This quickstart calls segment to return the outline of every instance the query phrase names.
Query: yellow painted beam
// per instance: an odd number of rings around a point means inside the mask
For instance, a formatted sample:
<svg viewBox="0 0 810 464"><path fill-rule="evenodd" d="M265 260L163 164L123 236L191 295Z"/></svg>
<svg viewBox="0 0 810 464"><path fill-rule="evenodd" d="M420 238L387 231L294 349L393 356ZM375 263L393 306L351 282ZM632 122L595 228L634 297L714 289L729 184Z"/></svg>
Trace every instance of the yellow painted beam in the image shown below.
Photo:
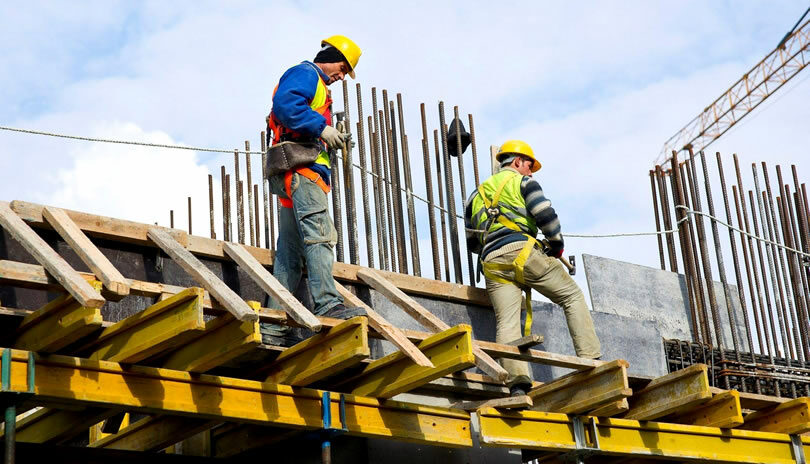
<svg viewBox="0 0 810 464"><path fill-rule="evenodd" d="M372 362L356 377L348 380L345 384L352 385L352 393L357 395L372 396L380 398L389 398L403 392L416 388L444 375L471 367L476 363L472 348L471 326L462 324L452 327L421 342L418 347L431 361L435 367L427 368L417 365L400 351L396 352Z"/></svg>
<svg viewBox="0 0 810 464"><path fill-rule="evenodd" d="M204 291L200 288L189 288L138 313L134 314L119 322L105 329L93 344L90 359L104 360L127 363L135 363L172 349L182 346L195 336L194 331L203 331L205 327L203 316L203 301Z"/></svg>
<svg viewBox="0 0 810 464"><path fill-rule="evenodd" d="M748 463L795 464L790 435L782 434L710 427L608 418L596 418L596 428L601 454L618 458L662 458L678 461L698 461L704 463ZM572 418L564 414L533 411L501 411L492 408L478 411L482 446L517 448L562 453L576 449ZM810 455L810 439L802 438L804 453ZM587 431L588 446L594 446L593 435ZM585 418L586 428L589 418Z"/></svg>
<svg viewBox="0 0 810 464"><path fill-rule="evenodd" d="M688 412L665 418L664 421L690 425L698 425L725 428L732 428L743 424L743 418L739 392L735 390L731 390L719 394L715 394L710 400L688 411Z"/></svg>
<svg viewBox="0 0 810 464"><path fill-rule="evenodd" d="M59 444L76 436L93 425L117 413L116 409L92 408L82 408L74 410L67 410L48 408L44 408L18 419L16 427L16 441L31 443L42 443ZM0 431L1 437L4 431Z"/></svg>
<svg viewBox="0 0 810 464"><path fill-rule="evenodd" d="M366 317L358 316L343 322L327 331L319 333L283 351L269 367L266 372L266 382L300 386L307 385L327 377L355 364L370 356L370 351L368 343L368 322Z"/></svg>
<svg viewBox="0 0 810 464"><path fill-rule="evenodd" d="M123 366L118 363L52 355L45 358L35 358L35 395L29 400L34 404L42 405L71 403L75 405L123 409L138 413L181 415L213 420L313 430L322 428L322 391L239 379L140 366ZM345 425L350 435L394 439L439 446L472 447L469 413L462 411L345 394ZM29 351L12 350L10 391L27 391ZM334 427L341 428L340 411L340 395L332 394L330 407Z"/></svg>
<svg viewBox="0 0 810 464"><path fill-rule="evenodd" d="M625 360L616 360L591 369L572 373L542 385L530 391L528 395L534 403L532 410L580 414L597 408L608 403L619 401L630 396L632 392L628 384L627 370L628 364Z"/></svg>
<svg viewBox="0 0 810 464"><path fill-rule="evenodd" d="M203 419L191 419L187 417L167 416L150 416L123 427L118 433L105 436L94 442L89 443L88 447L125 450L158 451L178 442L187 437L208 429L221 422Z"/></svg>
<svg viewBox="0 0 810 464"><path fill-rule="evenodd" d="M661 417L686 411L696 405L704 403L712 397L707 374L707 367L703 364L697 364L655 379L640 391L636 392L629 399L630 409L623 417L627 419L642 420L653 420Z"/></svg>
<svg viewBox="0 0 810 464"><path fill-rule="evenodd" d="M75 342L101 328L103 319L99 308L84 307L68 294L57 298L25 317L17 329L14 344L16 348L48 353L55 352ZM101 289L101 283L96 281L90 284L97 291Z"/></svg>
<svg viewBox="0 0 810 464"><path fill-rule="evenodd" d="M89 444L91 445L96 442L106 437L114 435L118 431L111 433L107 433L103 431L105 424L108 421L104 421L93 425L89 430ZM128 427L130 424L130 417L129 413L124 413L119 426L119 430Z"/></svg>
<svg viewBox="0 0 810 464"><path fill-rule="evenodd" d="M744 424L740 427L741 429L794 434L804 433L810 431L810 398L802 397L781 404L769 409L754 412L746 416Z"/></svg>
<svg viewBox="0 0 810 464"><path fill-rule="evenodd" d="M624 413L629 410L629 401L625 398L616 402L609 403L601 407L590 412L589 415L601 417L611 417L619 415Z"/></svg>

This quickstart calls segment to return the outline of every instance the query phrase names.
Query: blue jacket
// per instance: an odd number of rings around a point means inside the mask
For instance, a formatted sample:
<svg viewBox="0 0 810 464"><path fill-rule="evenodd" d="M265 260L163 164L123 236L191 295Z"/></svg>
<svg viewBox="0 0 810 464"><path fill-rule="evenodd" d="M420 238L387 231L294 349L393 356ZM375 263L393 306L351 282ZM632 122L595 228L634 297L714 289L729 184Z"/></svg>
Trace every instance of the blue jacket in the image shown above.
<svg viewBox="0 0 810 464"><path fill-rule="evenodd" d="M282 75L273 98L272 112L278 121L287 128L306 136L318 139L326 124L326 118L309 107L317 88L319 74L324 81L328 83L329 77L311 62L305 61L290 68ZM320 164L312 163L308 167L318 173L325 182L330 185L331 171L325 166Z"/></svg>

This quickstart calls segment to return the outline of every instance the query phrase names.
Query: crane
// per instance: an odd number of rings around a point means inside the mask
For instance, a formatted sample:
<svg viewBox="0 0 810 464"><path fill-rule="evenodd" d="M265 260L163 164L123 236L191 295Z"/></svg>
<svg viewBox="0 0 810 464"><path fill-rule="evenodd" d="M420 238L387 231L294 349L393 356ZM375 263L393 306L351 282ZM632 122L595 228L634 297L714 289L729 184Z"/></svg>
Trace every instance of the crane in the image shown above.
<svg viewBox="0 0 810 464"><path fill-rule="evenodd" d="M797 29L798 25L810 11L810 7L772 51L694 118L665 142L655 164L663 164L670 158L673 151L687 150L691 148L696 152L707 147L730 129L810 64L810 19Z"/></svg>

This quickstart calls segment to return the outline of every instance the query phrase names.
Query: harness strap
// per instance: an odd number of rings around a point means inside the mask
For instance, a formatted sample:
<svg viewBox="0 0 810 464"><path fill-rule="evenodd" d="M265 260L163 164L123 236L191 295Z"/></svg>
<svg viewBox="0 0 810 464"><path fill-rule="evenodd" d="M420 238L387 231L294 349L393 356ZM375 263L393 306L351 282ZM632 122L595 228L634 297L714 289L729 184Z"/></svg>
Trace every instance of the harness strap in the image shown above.
<svg viewBox="0 0 810 464"><path fill-rule="evenodd" d="M493 263L483 262L482 270L486 278L499 283L508 284L515 284L516 281L525 294L525 300L526 318L523 330L524 336L528 336L531 334L532 318L531 293L531 288L525 284L524 273L525 264L529 257L535 245L539 243L536 239L527 235L527 241L523 248L515 259L511 264L501 263ZM511 281L500 277L493 274L492 271L514 271L515 276L515 280Z"/></svg>
<svg viewBox="0 0 810 464"><path fill-rule="evenodd" d="M299 168L294 170L290 170L285 173L285 190L287 198L278 198L282 207L289 208L293 207L291 186L292 182L292 176L294 172L303 176L314 182L327 194L331 191L331 187L325 183L319 174L309 168Z"/></svg>

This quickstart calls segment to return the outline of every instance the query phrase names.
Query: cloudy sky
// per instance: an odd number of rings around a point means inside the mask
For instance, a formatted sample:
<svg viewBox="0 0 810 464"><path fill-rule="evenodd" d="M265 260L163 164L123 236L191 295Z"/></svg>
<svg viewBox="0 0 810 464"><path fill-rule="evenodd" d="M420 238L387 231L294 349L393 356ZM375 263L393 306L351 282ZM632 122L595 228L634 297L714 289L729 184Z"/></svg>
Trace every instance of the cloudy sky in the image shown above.
<svg viewBox="0 0 810 464"><path fill-rule="evenodd" d="M364 50L356 75L364 90L365 115L370 114L370 87L402 93L414 173L423 172L420 146L419 103L426 102L431 129L437 127L437 101L475 116L481 173L489 174L488 146L514 137L529 141L545 167L536 176L559 212L565 233L610 233L654 230L648 173L665 141L767 54L808 7L805 1L689 2L503 2L294 2L240 1L46 2L9 0L0 3L0 41L5 45L0 66L0 125L88 136L229 149L258 145L273 88L286 67L313 57L322 38L337 33L351 36ZM207 174L214 174L218 199L220 165L233 169L233 155L127 147L0 132L0 200L20 199L168 226L169 209L176 210L176 226L185 228L186 196L193 196L194 233L208 235ZM738 153L743 162L796 163L803 179L810 171L806 148L810 145L810 85L806 71L710 148L726 154ZM659 262L655 239L567 239L566 254L590 253L652 266ZM419 211L424 274L432 275L423 206ZM424 174L414 174L416 192L424 192ZM472 188L472 167L467 157L467 189ZM340 85L335 85L336 109L342 109ZM254 160L254 180L259 177L259 162Z"/></svg>

